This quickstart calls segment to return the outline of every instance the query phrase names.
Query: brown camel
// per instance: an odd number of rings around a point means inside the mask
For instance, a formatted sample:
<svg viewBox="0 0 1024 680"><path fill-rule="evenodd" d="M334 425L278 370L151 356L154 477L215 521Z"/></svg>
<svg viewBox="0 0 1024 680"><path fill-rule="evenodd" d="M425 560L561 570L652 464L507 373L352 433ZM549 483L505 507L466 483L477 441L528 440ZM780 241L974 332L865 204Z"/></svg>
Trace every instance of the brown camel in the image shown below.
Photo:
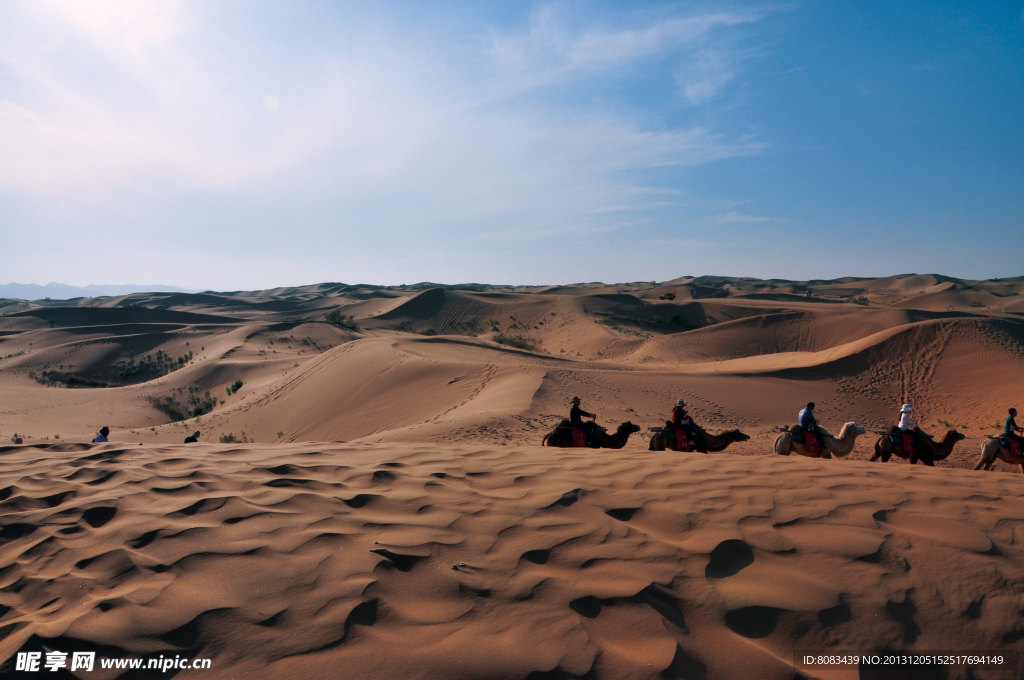
<svg viewBox="0 0 1024 680"><path fill-rule="evenodd" d="M1006 447L1001 446L998 438L990 438L982 444L981 457L974 470L981 470L979 469L991 470L994 463L997 458L1011 465L1020 465L1021 471L1024 474L1024 455L1016 456Z"/></svg>
<svg viewBox="0 0 1024 680"><path fill-rule="evenodd" d="M873 462L881 458L882 462L887 462L893 454L904 459L909 458L911 464L916 464L919 460L925 465L934 467L934 462L943 460L950 455L956 443L966 438L967 436L954 430L948 430L938 444L931 436L922 431L919 440L919 448L913 455L909 456L905 453L901 444L893 445L888 434L884 434L875 442L874 453L870 460Z"/></svg>
<svg viewBox="0 0 1024 680"><path fill-rule="evenodd" d="M865 433L866 429L853 422L847 422L843 427L837 438L822 427L824 445L815 455L807 454L803 444L794 441L791 432L783 432L776 440L774 444L774 451L780 455L790 455L791 452L810 457L817 457L830 459L834 456L839 457L845 457L852 452L857 437Z"/></svg>
<svg viewBox="0 0 1024 680"><path fill-rule="evenodd" d="M627 421L619 426L614 434L603 433L596 448L620 449L624 447L630 435L640 431L641 427ZM542 445L569 448L573 447L572 427L569 419L563 419L561 423L557 426L542 439Z"/></svg>
<svg viewBox="0 0 1024 680"><path fill-rule="evenodd" d="M719 452L727 448L731 443L749 440L750 437L738 430L729 430L716 435L711 435L701 428L698 428L703 435L707 446L708 452ZM664 429L654 434L651 438L649 446L649 451L660 451L671 450L668 446L668 436Z"/></svg>

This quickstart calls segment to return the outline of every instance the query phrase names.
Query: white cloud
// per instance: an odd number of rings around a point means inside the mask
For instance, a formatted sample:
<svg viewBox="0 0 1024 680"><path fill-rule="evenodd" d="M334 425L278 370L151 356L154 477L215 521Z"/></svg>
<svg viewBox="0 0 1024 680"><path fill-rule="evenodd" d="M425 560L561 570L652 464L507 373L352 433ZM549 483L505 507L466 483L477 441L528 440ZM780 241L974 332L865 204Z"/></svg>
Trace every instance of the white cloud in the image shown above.
<svg viewBox="0 0 1024 680"><path fill-rule="evenodd" d="M46 236L57 242L78 242L59 233L85 228L85 212L97 222L123 222L144 262L147 241L161 242L169 225L217 224L201 233L209 240L243 214L257 260L256 234L276 233L282 223L300 224L326 243L363 243L368 250L429 231L455 249L462 234L505 240L513 235L570 239L581 233L608 232L650 223L648 215L678 203L679 190L658 186L643 174L660 168L694 165L762 152L762 142L703 127L649 128L627 110L590 107L556 111L539 103L505 104L516 92L569 78L604 78L613 69L670 55L710 55L696 71L710 83L689 97L705 96L729 80L707 74L736 67L727 56L716 66L710 37L757 20L756 14L718 12L680 17L634 17L625 29L598 22L568 25L552 6L539 9L525 35L494 37L479 58L479 70L452 72L442 41L433 41L432 51L402 37L339 26L329 42L306 44L306 36L271 36L276 28L246 10L246 22L230 14L231 6L168 0L50 1L43 5L25 0L0 9L0 77L10 84L0 95L0 193L33 198L26 205L48 205L54 227Z"/></svg>
<svg viewBox="0 0 1024 680"><path fill-rule="evenodd" d="M771 218L760 216L755 216L738 213L737 211L732 211L726 214L717 216L714 220L715 223L720 224L745 223L756 223L768 221Z"/></svg>
<svg viewBox="0 0 1024 680"><path fill-rule="evenodd" d="M757 22L765 14L759 10L707 11L682 16L638 14L631 18L633 26L620 27L616 20L613 25L579 25L567 4L545 4L537 8L532 15L528 31L520 34L494 34L489 52L502 74L501 82L506 95L618 68L623 68L643 60L672 59L678 63L677 78L687 98L694 102L708 99L737 74L742 57L724 33L729 29Z"/></svg>

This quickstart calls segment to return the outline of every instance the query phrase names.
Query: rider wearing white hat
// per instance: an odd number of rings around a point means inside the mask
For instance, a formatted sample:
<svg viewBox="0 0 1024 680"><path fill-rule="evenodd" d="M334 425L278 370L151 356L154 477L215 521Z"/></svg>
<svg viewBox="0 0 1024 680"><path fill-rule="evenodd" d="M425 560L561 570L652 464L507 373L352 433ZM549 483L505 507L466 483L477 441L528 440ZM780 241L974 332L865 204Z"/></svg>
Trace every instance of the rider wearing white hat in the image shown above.
<svg viewBox="0 0 1024 680"><path fill-rule="evenodd" d="M902 431L910 431L916 428L917 424L916 422L910 420L910 412L914 409L908 404L903 404L903 405L900 411L899 429Z"/></svg>

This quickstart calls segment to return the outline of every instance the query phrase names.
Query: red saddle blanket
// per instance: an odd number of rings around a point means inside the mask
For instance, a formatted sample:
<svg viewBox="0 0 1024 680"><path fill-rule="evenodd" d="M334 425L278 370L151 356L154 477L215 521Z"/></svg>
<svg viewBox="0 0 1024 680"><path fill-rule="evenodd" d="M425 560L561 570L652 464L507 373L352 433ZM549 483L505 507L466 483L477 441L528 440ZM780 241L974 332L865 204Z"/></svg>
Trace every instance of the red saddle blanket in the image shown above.
<svg viewBox="0 0 1024 680"><path fill-rule="evenodd" d="M818 442L816 434L812 432L805 432L804 437L804 445L805 451L809 454L817 454L819 450Z"/></svg>
<svg viewBox="0 0 1024 680"><path fill-rule="evenodd" d="M573 443L573 447L586 447L587 443L586 434L582 428L572 427Z"/></svg>
<svg viewBox="0 0 1024 680"><path fill-rule="evenodd" d="M693 451L694 448L687 435L686 430L679 428L674 428L675 440L673 450L687 452Z"/></svg>
<svg viewBox="0 0 1024 680"><path fill-rule="evenodd" d="M1015 439L1007 437L1010 453L1015 456L1021 456L1021 450L1020 443Z"/></svg>
<svg viewBox="0 0 1024 680"><path fill-rule="evenodd" d="M909 432L901 432L903 441L902 446L905 453L912 456L916 452L913 445L913 434Z"/></svg>

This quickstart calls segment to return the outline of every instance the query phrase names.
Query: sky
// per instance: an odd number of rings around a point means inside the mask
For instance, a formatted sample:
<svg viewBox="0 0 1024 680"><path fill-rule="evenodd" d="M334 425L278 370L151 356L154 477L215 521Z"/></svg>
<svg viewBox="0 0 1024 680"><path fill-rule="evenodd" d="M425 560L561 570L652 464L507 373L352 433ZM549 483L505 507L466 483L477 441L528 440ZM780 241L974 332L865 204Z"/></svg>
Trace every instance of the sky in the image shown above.
<svg viewBox="0 0 1024 680"><path fill-rule="evenodd" d="M918 272L980 279L1024 274L1024 2L844 2L840 0L777 3L547 2L260 2L200 0L5 0L0 15L0 283L163 284L193 289L242 290L333 281L390 285L418 282L524 284L647 281L706 274L799 280Z"/></svg>

